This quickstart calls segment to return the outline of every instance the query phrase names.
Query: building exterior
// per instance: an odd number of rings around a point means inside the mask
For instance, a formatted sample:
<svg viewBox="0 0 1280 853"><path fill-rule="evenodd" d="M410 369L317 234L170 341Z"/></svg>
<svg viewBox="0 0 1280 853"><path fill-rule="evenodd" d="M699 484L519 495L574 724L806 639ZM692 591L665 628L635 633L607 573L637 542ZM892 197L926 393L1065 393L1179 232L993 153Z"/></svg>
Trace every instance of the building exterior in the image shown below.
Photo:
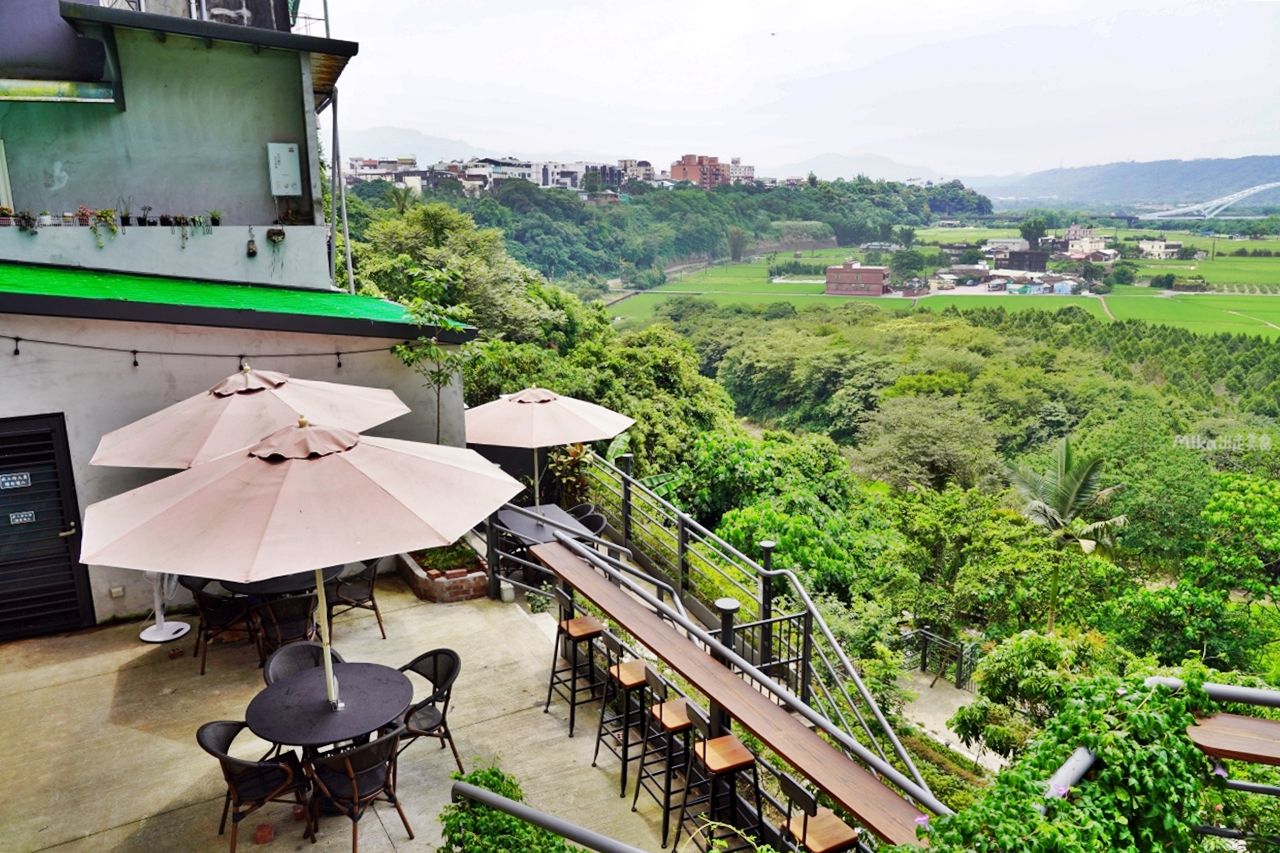
<svg viewBox="0 0 1280 853"><path fill-rule="evenodd" d="M1091 236L1082 237L1068 241L1068 253L1088 255L1094 252L1106 249L1106 240L1102 237Z"/></svg>
<svg viewBox="0 0 1280 853"><path fill-rule="evenodd" d="M718 157L688 154L683 156L679 161L671 163L670 178L676 182L688 181L703 189L709 190L731 181L730 172L730 164L721 163Z"/></svg>
<svg viewBox="0 0 1280 853"><path fill-rule="evenodd" d="M1030 246L1027 240L1020 238L1011 238L991 238L986 241L985 249L989 252L1024 252L1029 250Z"/></svg>
<svg viewBox="0 0 1280 853"><path fill-rule="evenodd" d="M68 630L149 611L152 587L140 572L79 563L81 517L86 506L169 473L88 465L102 435L213 386L245 363L303 378L392 388L413 412L373 431L380 435L461 445L465 438L459 384L442 389L440 434L436 434L436 394L392 353L395 344L439 331L449 346L475 336L471 329L421 330L400 305L340 291L332 284L316 139L316 111L329 108L336 79L358 45L277 30L48 0L1 3L0 37L0 138L4 140L5 181L19 210L75 211L81 205L94 209L98 230L71 224L37 227L36 234L0 226L0 332L10 353L0 374L0 562L0 640ZM219 226L184 218L182 225L107 227L116 214L143 215L143 204L158 214L195 217L216 206L224 212ZM38 93L61 89L84 97L38 99Z"/></svg>
<svg viewBox="0 0 1280 853"><path fill-rule="evenodd" d="M889 268L881 266L864 266L854 261L846 261L843 265L827 267L825 293L829 295L864 296L881 296L886 294L889 276Z"/></svg>
<svg viewBox="0 0 1280 853"><path fill-rule="evenodd" d="M1073 240L1078 240L1088 238L1093 236L1093 228L1090 226L1083 226L1076 224L1066 227L1063 237L1068 243Z"/></svg>
<svg viewBox="0 0 1280 853"><path fill-rule="evenodd" d="M729 179L731 183L754 183L755 177L754 166L741 164L741 158L735 157L731 159L729 170Z"/></svg>
<svg viewBox="0 0 1280 853"><path fill-rule="evenodd" d="M1176 259L1183 246L1183 242L1158 239L1156 240L1141 240L1138 244L1144 258L1150 259L1167 260Z"/></svg>
<svg viewBox="0 0 1280 853"><path fill-rule="evenodd" d="M656 178L654 168L650 162L646 160L623 159L618 161L618 167L624 178L647 182L653 182Z"/></svg>
<svg viewBox="0 0 1280 853"><path fill-rule="evenodd" d="M995 265L996 269L1004 269L1019 270L1031 272L1046 272L1050 253L1039 251L1011 251L997 256Z"/></svg>

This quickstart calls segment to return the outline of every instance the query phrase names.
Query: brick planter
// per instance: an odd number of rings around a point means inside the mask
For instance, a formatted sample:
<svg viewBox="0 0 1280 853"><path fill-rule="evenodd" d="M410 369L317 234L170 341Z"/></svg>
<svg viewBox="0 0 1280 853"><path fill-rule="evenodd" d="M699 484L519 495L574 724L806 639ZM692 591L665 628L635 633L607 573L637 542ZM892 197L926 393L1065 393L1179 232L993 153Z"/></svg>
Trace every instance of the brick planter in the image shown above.
<svg viewBox="0 0 1280 853"><path fill-rule="evenodd" d="M444 573L434 570L424 570L410 555L401 553L396 558L396 567L399 574L420 599L441 603L458 602L488 597L488 575L485 563L478 557L475 565L469 568L454 569Z"/></svg>

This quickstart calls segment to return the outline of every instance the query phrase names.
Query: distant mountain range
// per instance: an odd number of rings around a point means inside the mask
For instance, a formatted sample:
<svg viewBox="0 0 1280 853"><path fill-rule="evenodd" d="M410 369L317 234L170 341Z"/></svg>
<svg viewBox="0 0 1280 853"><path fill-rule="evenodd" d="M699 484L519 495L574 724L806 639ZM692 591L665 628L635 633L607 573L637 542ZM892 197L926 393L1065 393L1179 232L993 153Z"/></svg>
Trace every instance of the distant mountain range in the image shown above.
<svg viewBox="0 0 1280 853"><path fill-rule="evenodd" d="M1232 159L1209 159L1114 163L1104 165L1042 171L1023 176L979 177L964 179L966 183L996 201L998 207L1109 205L1128 207L1157 204L1188 204L1210 200L1265 183L1280 182L1280 156L1251 156ZM1280 199L1280 189L1252 197L1246 203L1251 205L1274 203Z"/></svg>
<svg viewBox="0 0 1280 853"><path fill-rule="evenodd" d="M1186 204L1210 200L1261 184L1280 181L1280 156L1266 155L1227 159L1172 160L1116 163L1086 167L1053 169L1025 175L959 177L965 184L992 198L1000 210L1033 207L1111 207L1135 209L1150 205ZM566 150L552 153L504 152L477 146L461 140L431 136L409 128L383 127L342 132L343 156L415 156L421 164L473 157L518 155L538 159L574 160L578 159L609 160L599 153L577 150ZM955 177L924 166L905 164L880 155L826 153L795 163L772 166L757 166L756 175L774 177L805 176L812 172L822 179L851 178L860 174L887 180L949 180ZM1280 189L1250 197L1246 205L1273 205L1280 202Z"/></svg>

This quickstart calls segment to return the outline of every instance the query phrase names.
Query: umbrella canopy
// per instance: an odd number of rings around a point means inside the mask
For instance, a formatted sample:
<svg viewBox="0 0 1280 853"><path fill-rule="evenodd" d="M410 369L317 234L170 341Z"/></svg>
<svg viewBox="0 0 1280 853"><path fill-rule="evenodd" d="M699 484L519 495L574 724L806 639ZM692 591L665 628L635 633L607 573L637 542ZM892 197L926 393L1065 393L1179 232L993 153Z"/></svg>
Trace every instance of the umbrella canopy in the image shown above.
<svg viewBox="0 0 1280 853"><path fill-rule="evenodd" d="M406 414L411 410L390 390L298 379L279 372L252 370L246 366L242 371L223 380L212 388L103 436L90 464L129 467L166 468L188 468L247 448L276 431L296 423L299 417L357 432Z"/></svg>
<svg viewBox="0 0 1280 853"><path fill-rule="evenodd" d="M469 443L528 448L537 448L613 438L634 424L635 420L595 404L556 394L546 389L530 388L465 411L467 439Z"/></svg>
<svg viewBox="0 0 1280 853"><path fill-rule="evenodd" d="M413 550L450 544L520 491L522 485L472 450L358 435L350 430L321 426L300 425L281 429L246 452L229 455L92 505L86 510L81 560L87 564L188 574L207 578L248 582Z"/></svg>

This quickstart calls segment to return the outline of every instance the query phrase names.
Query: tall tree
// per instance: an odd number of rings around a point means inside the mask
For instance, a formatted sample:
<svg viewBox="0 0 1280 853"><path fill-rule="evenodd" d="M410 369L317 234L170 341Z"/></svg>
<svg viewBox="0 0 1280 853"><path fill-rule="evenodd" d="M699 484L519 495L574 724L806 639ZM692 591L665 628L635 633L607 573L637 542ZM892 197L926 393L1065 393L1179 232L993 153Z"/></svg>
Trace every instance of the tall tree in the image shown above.
<svg viewBox="0 0 1280 853"><path fill-rule="evenodd" d="M1039 245L1039 241L1046 235L1047 227L1045 219L1037 217L1022 222L1019 226L1019 231L1022 238L1027 241L1031 249L1036 249Z"/></svg>
<svg viewBox="0 0 1280 853"><path fill-rule="evenodd" d="M747 234L745 230L737 226L731 226L727 233L730 250L731 259L736 262L741 260L745 250L747 242Z"/></svg>
<svg viewBox="0 0 1280 853"><path fill-rule="evenodd" d="M1113 546L1115 533L1127 523L1124 514L1098 522L1085 522L1083 515L1104 505L1122 486L1100 487L1104 458L1099 455L1078 456L1065 436L1054 450L1053 468L1042 474L1026 466L1010 467L1009 474L1014 486L1027 501L1024 513L1030 521L1044 527L1059 548L1073 542L1085 553L1109 554ZM1059 568L1056 562L1052 571L1047 630L1053 632L1059 589Z"/></svg>
<svg viewBox="0 0 1280 853"><path fill-rule="evenodd" d="M390 186L385 191L385 200L396 210L397 214L402 215L417 203L417 194L410 186Z"/></svg>

